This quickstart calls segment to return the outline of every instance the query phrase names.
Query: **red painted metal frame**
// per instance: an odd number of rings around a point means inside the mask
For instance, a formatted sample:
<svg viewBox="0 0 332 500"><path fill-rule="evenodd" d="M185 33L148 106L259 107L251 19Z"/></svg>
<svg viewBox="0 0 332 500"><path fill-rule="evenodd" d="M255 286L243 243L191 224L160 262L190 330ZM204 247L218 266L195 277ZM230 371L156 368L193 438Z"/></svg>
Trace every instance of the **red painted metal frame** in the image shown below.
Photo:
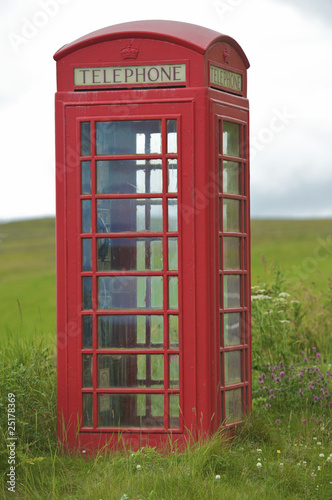
<svg viewBox="0 0 332 500"><path fill-rule="evenodd" d="M169 23L147 22L147 24L131 23L118 29L103 30L63 48L56 55L58 67L58 92L56 97L57 219L57 310L58 354L58 438L73 448L95 449L104 445L138 447L146 444L163 447L171 440L181 445L191 438L209 435L222 425L231 428L238 424L223 422L225 415L221 413L221 401L226 391L240 387L244 395L243 414L251 412L250 260L249 189L249 106L246 97L246 72L248 62L242 50L234 40L206 29L195 35L196 26L184 25L185 40L173 33L180 23L175 23L167 39L162 33L170 27ZM93 368L94 422L97 416L97 392L128 393L147 393L146 389L97 389L96 337L92 349L81 349L81 276L119 275L119 272L85 272L81 271L81 199L134 197L126 195L95 195L95 179L92 175L91 195L80 195L80 154L79 121L151 119L178 119L178 200L179 271L124 272L128 275L179 275L180 359L180 425L178 429L82 428L82 413L81 394L92 390L82 388L82 353L94 354L95 364ZM219 152L218 122L224 119L241 124L245 131L245 158L238 158L244 168L243 193L230 196L246 204L241 218L246 220L246 228L237 233L227 233L241 238L242 269L225 273L243 276L241 292L244 302L239 309L245 316L246 337L241 345L224 348L220 345L220 314L225 311L220 306L219 277L225 272L219 269L219 239L224 233L219 231L219 203L218 184ZM146 64L153 59L156 63L169 60L188 61L188 76L185 88L94 90L74 91L72 77L73 67L97 65L97 61L108 61L109 55L123 46L130 39L144 48L145 57L132 64ZM222 56L225 47L231 48L230 66L243 74L243 97L209 88L209 61L228 68ZM242 383L223 387L221 380L220 353L236 350L242 353ZM165 359L174 351L167 346L167 329L165 328L164 350L149 350L149 354L164 352ZM95 205L92 201L92 233L83 236L97 238ZM169 314L165 303L162 311L130 310L130 314ZM93 331L96 332L96 293L93 305ZM163 199L177 195L165 191L166 173L164 169L164 184ZM166 398L171 389L154 389L150 392L164 393ZM155 198L157 195L136 195L135 198ZM93 244L92 261L96 262L96 250ZM133 354L148 353L144 350L133 349ZM165 363L165 376L167 381L169 363ZM123 310L113 310L111 314L124 314ZM167 238L164 233L164 262ZM141 232L124 236L144 236ZM160 157L165 159L167 155L164 150ZM168 285L164 277L164 292ZM102 309L98 314L110 314ZM161 236L160 232L148 236ZM102 232L103 237L112 236ZM117 233L116 238L125 234Z"/></svg>

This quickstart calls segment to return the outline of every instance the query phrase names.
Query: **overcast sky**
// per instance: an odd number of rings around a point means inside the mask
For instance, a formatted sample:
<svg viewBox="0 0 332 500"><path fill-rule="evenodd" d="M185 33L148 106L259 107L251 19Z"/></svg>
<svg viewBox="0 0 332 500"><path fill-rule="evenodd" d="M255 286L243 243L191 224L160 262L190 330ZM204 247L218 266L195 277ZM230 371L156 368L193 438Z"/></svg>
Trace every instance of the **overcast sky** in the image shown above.
<svg viewBox="0 0 332 500"><path fill-rule="evenodd" d="M251 116L251 197L252 217L332 217L332 1L326 0L169 0L165 3L149 0L118 2L113 0L0 0L1 68L0 91L1 123L0 220L38 217L55 214L54 117L54 94L56 90L56 80L54 54L61 46L99 28L123 22L141 19L168 19L199 24L231 36L239 42L251 63L248 75Z"/></svg>

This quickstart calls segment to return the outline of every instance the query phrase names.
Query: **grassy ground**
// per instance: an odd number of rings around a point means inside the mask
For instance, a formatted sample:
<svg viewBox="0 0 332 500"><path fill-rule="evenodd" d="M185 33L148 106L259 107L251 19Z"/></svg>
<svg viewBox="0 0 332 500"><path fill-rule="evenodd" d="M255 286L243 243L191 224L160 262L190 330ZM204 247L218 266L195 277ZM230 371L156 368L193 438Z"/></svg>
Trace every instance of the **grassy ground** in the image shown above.
<svg viewBox="0 0 332 500"><path fill-rule="evenodd" d="M209 442L189 443L188 448L163 455L148 447L133 453L98 453L95 457L65 452L56 445L56 374L54 353L51 348L55 338L55 280L54 219L0 225L0 296L2 307L0 325L0 498L36 499L133 500L162 499L285 500L328 500L332 498L331 397L332 388L331 315L332 297L327 286L332 273L329 233L331 221L252 221L253 282L258 284L253 290L253 413L231 442L226 435L216 435ZM8 491L8 432L9 394L15 394L16 476L16 494ZM271 268L278 261L283 274ZM291 289L295 283L305 289ZM285 284L285 276L290 278L291 284Z"/></svg>

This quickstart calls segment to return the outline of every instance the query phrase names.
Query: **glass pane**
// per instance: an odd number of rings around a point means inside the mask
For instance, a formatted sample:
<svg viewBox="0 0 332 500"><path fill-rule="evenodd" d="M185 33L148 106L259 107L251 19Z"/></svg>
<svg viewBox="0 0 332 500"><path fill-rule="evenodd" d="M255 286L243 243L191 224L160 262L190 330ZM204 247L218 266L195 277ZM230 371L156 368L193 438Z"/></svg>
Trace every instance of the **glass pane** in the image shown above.
<svg viewBox="0 0 332 500"><path fill-rule="evenodd" d="M240 163L229 161L223 161L223 192L233 194L240 194Z"/></svg>
<svg viewBox="0 0 332 500"><path fill-rule="evenodd" d="M178 270L178 238L168 238L168 270Z"/></svg>
<svg viewBox="0 0 332 500"><path fill-rule="evenodd" d="M177 159L170 159L167 161L168 169L168 188L167 190L169 193L174 192L176 193L178 189L177 174Z"/></svg>
<svg viewBox="0 0 332 500"><path fill-rule="evenodd" d="M88 309L92 309L92 277L83 277L82 280L82 309L84 310Z"/></svg>
<svg viewBox="0 0 332 500"><path fill-rule="evenodd" d="M172 309L177 309L178 307L178 277L169 277L169 308Z"/></svg>
<svg viewBox="0 0 332 500"><path fill-rule="evenodd" d="M163 306L163 278L160 276L145 277L123 276L98 277L98 307L101 309L161 309Z"/></svg>
<svg viewBox="0 0 332 500"><path fill-rule="evenodd" d="M236 308L241 306L240 280L240 275L224 275L224 308Z"/></svg>
<svg viewBox="0 0 332 500"><path fill-rule="evenodd" d="M164 426L164 394L98 394L98 427L145 427L150 428L155 427L159 428Z"/></svg>
<svg viewBox="0 0 332 500"><path fill-rule="evenodd" d="M115 199L97 200L97 232L101 233L110 232L134 232L141 231L162 232L163 225L162 216L162 200L158 198L156 199Z"/></svg>
<svg viewBox="0 0 332 500"><path fill-rule="evenodd" d="M241 325L241 313L225 313L224 316L224 346L229 346L242 344Z"/></svg>
<svg viewBox="0 0 332 500"><path fill-rule="evenodd" d="M179 355L175 354L173 354L169 356L169 387L172 388L178 388L179 386Z"/></svg>
<svg viewBox="0 0 332 500"><path fill-rule="evenodd" d="M180 411L179 406L179 394L174 394L169 396L170 417L170 421L169 424L170 428L175 428L179 427L179 415Z"/></svg>
<svg viewBox="0 0 332 500"><path fill-rule="evenodd" d="M225 378L225 385L235 384L236 383L240 383L242 380L241 372L242 368L241 357L241 351L233 351L229 352L224 352Z"/></svg>
<svg viewBox="0 0 332 500"><path fill-rule="evenodd" d="M91 233L91 200L82 200L82 233Z"/></svg>
<svg viewBox="0 0 332 500"><path fill-rule="evenodd" d="M177 120L167 120L167 153L177 153Z"/></svg>
<svg viewBox="0 0 332 500"><path fill-rule="evenodd" d="M88 349L93 347L92 338L92 331L93 333L92 326L92 316L90 315L86 315L82 316L82 348L84 349Z"/></svg>
<svg viewBox="0 0 332 500"><path fill-rule="evenodd" d="M83 156L87 156L91 155L91 127L90 122L81 122L81 155Z"/></svg>
<svg viewBox="0 0 332 500"><path fill-rule="evenodd" d="M227 424L235 422L241 421L243 417L242 404L242 389L241 388L237 389L231 390L225 392L225 415Z"/></svg>
<svg viewBox="0 0 332 500"><path fill-rule="evenodd" d="M161 143L161 120L145 120L143 121L118 121L96 122L96 153L99 155L112 155L135 154L161 154L162 150Z"/></svg>
<svg viewBox="0 0 332 500"><path fill-rule="evenodd" d="M88 161L85 161L81 162L81 193L84 194L91 194L91 177L90 162Z"/></svg>
<svg viewBox="0 0 332 500"><path fill-rule="evenodd" d="M162 248L162 238L97 238L97 271L113 271L117 270L121 271L130 270L162 270L163 263Z"/></svg>
<svg viewBox="0 0 332 500"><path fill-rule="evenodd" d="M92 269L92 239L90 238L85 238L83 239L82 240L82 271L91 271Z"/></svg>
<svg viewBox="0 0 332 500"><path fill-rule="evenodd" d="M104 315L98 317L98 348L163 348L163 316L157 315Z"/></svg>
<svg viewBox="0 0 332 500"><path fill-rule="evenodd" d="M235 123L224 121L223 124L223 154L229 156L240 156L239 150L240 142L240 125Z"/></svg>
<svg viewBox="0 0 332 500"><path fill-rule="evenodd" d="M168 199L168 231L177 231L178 229L177 205L177 199Z"/></svg>
<svg viewBox="0 0 332 500"><path fill-rule="evenodd" d="M233 270L240 269L240 238L234 237L223 237L223 269L228 270ZM220 244L222 244L222 240L220 237Z"/></svg>
<svg viewBox="0 0 332 500"><path fill-rule="evenodd" d="M84 354L82 357L82 384L83 388L92 387L92 354Z"/></svg>
<svg viewBox="0 0 332 500"><path fill-rule="evenodd" d="M93 395L88 393L84 393L83 396L83 406L82 410L83 418L83 426L86 427L93 427Z"/></svg>
<svg viewBox="0 0 332 500"><path fill-rule="evenodd" d="M179 325L178 316L176 315L169 315L168 319L169 321L169 348L174 348L174 349L179 347Z"/></svg>
<svg viewBox="0 0 332 500"><path fill-rule="evenodd" d="M240 200L224 199L223 202L223 231L234 232L240 232Z"/></svg>
<svg viewBox="0 0 332 500"><path fill-rule="evenodd" d="M97 177L97 194L148 193L162 193L162 161L157 159L153 160L118 160L96 161Z"/></svg>
<svg viewBox="0 0 332 500"><path fill-rule="evenodd" d="M164 388L164 355L137 354L111 355L104 355L98 355L98 388L112 388L116 387L131 388Z"/></svg>

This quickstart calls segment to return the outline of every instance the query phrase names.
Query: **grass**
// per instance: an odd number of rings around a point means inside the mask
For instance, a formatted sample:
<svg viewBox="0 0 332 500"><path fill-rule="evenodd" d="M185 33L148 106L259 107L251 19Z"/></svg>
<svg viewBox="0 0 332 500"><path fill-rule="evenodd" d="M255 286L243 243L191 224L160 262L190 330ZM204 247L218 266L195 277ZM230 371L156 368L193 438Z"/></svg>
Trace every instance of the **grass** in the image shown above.
<svg viewBox="0 0 332 500"><path fill-rule="evenodd" d="M1 239L0 294L2 303L0 360L0 498L10 498L14 495L7 490L8 457L7 440L8 391L16 395L16 499L162 500L167 499L282 499L331 499L332 495L331 400L331 366L332 294L328 284L332 269L329 247L329 221L252 221L253 291L253 414L238 431L233 440L221 433L204 442L189 443L186 449L165 454L148 447L134 452L110 453L104 450L93 456L65 451L57 446L55 425L56 419L56 373L53 347L55 327L54 220L18 222L0 226ZM293 266L300 266L300 271L309 276L292 280ZM318 238L323 239L328 246L320 248ZM282 273L274 265L279 261ZM309 266L318 268L309 274Z"/></svg>

